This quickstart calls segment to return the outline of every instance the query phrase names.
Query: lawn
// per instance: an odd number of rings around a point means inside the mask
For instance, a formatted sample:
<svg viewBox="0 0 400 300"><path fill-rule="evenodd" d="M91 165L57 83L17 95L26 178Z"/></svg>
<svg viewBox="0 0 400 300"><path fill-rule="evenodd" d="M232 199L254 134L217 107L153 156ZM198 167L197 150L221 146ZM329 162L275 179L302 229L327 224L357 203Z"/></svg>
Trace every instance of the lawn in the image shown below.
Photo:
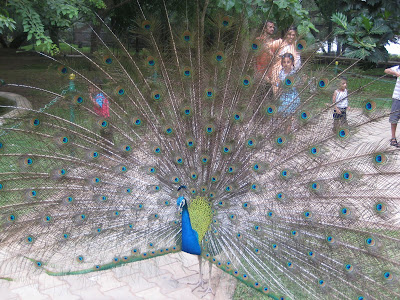
<svg viewBox="0 0 400 300"><path fill-rule="evenodd" d="M60 43L60 54L74 54L76 53L75 50L68 45L64 43ZM32 45L28 45L20 48L21 50L26 51L37 51L39 52L43 51L44 47L43 45L36 46ZM84 47L78 48L78 45L76 44L71 44L71 46L86 54L90 53L90 47Z"/></svg>
<svg viewBox="0 0 400 300"><path fill-rule="evenodd" d="M380 68L372 69L367 71L357 68L353 68L349 71L341 73L342 69L339 68L336 73L334 65L324 71L324 77L330 79L337 77L339 75L347 78L347 88L349 96L349 106L353 108L363 108L366 101L375 101L377 109L390 109L393 90L396 82L393 77L385 77L381 78L384 73L384 69ZM326 88L320 90L318 94L314 97L310 104L313 107L323 107L328 104L332 105L332 96L338 84L339 79L329 82ZM300 97L304 101L310 96L306 89ZM318 74L318 70L322 69L326 66L320 65L311 72ZM315 86L317 77L315 77L314 82L309 86ZM344 70L346 66L342 66Z"/></svg>

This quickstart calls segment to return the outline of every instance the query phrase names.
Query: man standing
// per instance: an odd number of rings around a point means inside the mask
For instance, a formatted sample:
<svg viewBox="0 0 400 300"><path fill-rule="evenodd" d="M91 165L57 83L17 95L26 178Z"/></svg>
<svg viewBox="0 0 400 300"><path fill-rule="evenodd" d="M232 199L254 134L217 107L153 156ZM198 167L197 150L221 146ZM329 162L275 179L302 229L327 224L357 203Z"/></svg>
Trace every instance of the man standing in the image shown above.
<svg viewBox="0 0 400 300"><path fill-rule="evenodd" d="M269 44L271 44L274 40L273 35L275 31L275 24L271 21L266 21L266 23L264 26L262 34L257 39L262 41L262 47L260 55L257 56L256 61L256 71L262 75L268 67L271 67L269 65L273 56L273 54L269 49Z"/></svg>
<svg viewBox="0 0 400 300"><path fill-rule="evenodd" d="M397 142L396 135L397 124L400 118L400 66L398 65L393 67L385 69L384 73L391 75L398 77L397 78L396 84L394 90L392 98L392 102L391 113L389 119L390 124L391 122L391 132L392 136L390 141L390 145L395 147L400 148L400 143Z"/></svg>

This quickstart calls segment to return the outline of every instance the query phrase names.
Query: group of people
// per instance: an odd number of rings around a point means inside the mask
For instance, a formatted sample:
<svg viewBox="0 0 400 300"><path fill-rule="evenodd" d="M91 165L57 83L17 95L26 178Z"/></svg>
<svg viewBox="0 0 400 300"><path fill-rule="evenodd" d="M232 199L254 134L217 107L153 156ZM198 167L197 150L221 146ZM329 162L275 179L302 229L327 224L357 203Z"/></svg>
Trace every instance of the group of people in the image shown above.
<svg viewBox="0 0 400 300"><path fill-rule="evenodd" d="M278 113L282 116L286 117L292 115L289 119L293 119L293 115L300 103L300 98L295 86L283 90L283 86L291 83L291 79L287 83L287 78L295 78L294 76L301 66L301 58L297 46L297 32L296 27L291 26L283 39L273 39L276 30L275 25L272 21L267 21L264 26L263 34L258 39L262 41L263 45L263 50L256 60L256 72L268 83L272 85L274 95L278 95L279 99ZM347 126L347 110L349 110L347 88L347 79L341 76L338 88L334 92L332 99L334 109L333 118L333 131L336 132L340 126ZM287 134L292 122L288 122Z"/></svg>
<svg viewBox="0 0 400 300"><path fill-rule="evenodd" d="M256 60L256 72L268 83L272 85L274 95L279 95L279 102L278 113L286 117L293 114L300 104L300 97L295 87L288 88L283 91L282 87L287 84L286 79L292 77L301 66L301 58L296 46L297 36L297 30L293 26L289 28L284 38L274 39L276 30L274 22L268 20L264 25L261 36L257 38L263 43L263 50ZM345 77L340 77L338 88L334 91L332 99L333 110L333 125L332 129L336 133L339 128L343 126L348 126L347 121L347 113L350 107L348 99L347 80ZM385 69L385 73L397 77L397 79L392 98L393 98L389 121L391 124L391 134L390 145L400 149L400 144L396 138L396 134L397 124L400 119L400 65L392 67Z"/></svg>
<svg viewBox="0 0 400 300"><path fill-rule="evenodd" d="M278 113L284 116L292 115L300 104L300 97L295 87L288 88L282 93L282 86L287 84L286 79L294 75L301 66L301 57L296 45L297 39L297 29L293 25L289 28L284 38L275 39L274 37L276 30L275 23L271 21L266 21L262 34L258 38L263 45L263 50L256 60L256 72L267 82L272 86L274 93L279 95L279 102ZM344 77L340 77L338 88L334 91L332 99L333 110L333 131L336 132L340 126L347 126L347 113L349 106L347 87L347 79ZM393 101L389 121L391 124L391 135L390 145L400 148L400 144L396 138L396 134L397 124L400 118L400 65L385 69L386 74L392 75L397 77L395 88L393 94ZM93 86L91 86L89 92L94 105L94 110L97 115L104 118L109 118L109 105L108 101L102 92ZM104 137L109 138L109 134L106 134L107 130L102 129L100 134ZM102 83L98 82L99 86Z"/></svg>
<svg viewBox="0 0 400 300"><path fill-rule="evenodd" d="M256 73L263 78L267 84L272 86L273 94L279 96L279 100L278 113L285 117L291 116L300 104L300 98L296 88L293 84L295 80L295 75L301 66L301 58L297 46L297 27L290 26L284 38L274 39L274 35L276 30L275 25L272 21L267 21L261 35L258 39L262 42L262 50L256 59ZM289 120L286 134L290 129L292 116ZM287 79L292 77L292 81Z"/></svg>

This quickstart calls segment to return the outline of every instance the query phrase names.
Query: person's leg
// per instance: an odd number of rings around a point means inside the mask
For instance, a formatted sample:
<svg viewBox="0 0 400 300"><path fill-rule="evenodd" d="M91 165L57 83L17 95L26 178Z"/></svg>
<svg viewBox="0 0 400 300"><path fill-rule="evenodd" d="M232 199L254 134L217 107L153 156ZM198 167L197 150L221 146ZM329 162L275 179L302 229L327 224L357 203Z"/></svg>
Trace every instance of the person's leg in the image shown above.
<svg viewBox="0 0 400 300"><path fill-rule="evenodd" d="M393 124L393 122L391 125L391 129L392 139L397 137L396 136L397 123Z"/></svg>
<svg viewBox="0 0 400 300"><path fill-rule="evenodd" d="M337 129L339 128L339 114L336 113L336 110L334 110L333 117L333 127L332 129L334 133L337 133Z"/></svg>
<svg viewBox="0 0 400 300"><path fill-rule="evenodd" d="M342 126L348 127L347 116L347 109L343 109L342 112L341 116L342 118Z"/></svg>
<svg viewBox="0 0 400 300"><path fill-rule="evenodd" d="M395 99L393 99L391 110L391 113L389 117L389 123L391 123L391 137L390 144L391 146L400 147L400 144L397 142L396 135L397 124L399 120L400 116L400 101Z"/></svg>

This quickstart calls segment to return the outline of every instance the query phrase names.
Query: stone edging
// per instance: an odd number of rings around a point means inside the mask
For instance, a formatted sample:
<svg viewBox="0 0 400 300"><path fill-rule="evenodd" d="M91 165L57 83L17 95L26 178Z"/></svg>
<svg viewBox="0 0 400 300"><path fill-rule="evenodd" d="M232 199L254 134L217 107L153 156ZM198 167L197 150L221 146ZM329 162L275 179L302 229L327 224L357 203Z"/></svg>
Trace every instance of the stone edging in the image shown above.
<svg viewBox="0 0 400 300"><path fill-rule="evenodd" d="M27 111L25 110L19 110L18 108L32 109L32 106L29 100L22 96L17 94L6 92L0 92L0 97L6 98L12 100L16 102L16 108L9 112L1 116L0 121L0 126L9 118L15 118L23 114Z"/></svg>

